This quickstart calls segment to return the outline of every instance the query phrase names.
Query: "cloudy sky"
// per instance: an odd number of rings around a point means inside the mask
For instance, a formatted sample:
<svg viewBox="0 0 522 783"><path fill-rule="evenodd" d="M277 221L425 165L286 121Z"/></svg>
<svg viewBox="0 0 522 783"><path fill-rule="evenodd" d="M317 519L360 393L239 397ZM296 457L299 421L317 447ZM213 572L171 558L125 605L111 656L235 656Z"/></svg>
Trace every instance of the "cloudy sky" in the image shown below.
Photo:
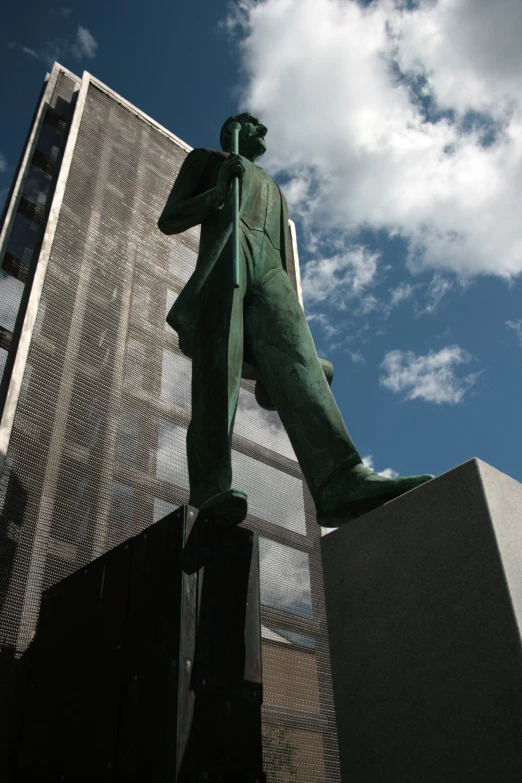
<svg viewBox="0 0 522 783"><path fill-rule="evenodd" d="M306 310L319 352L335 364L334 394L358 449L378 471L443 473L475 455L522 482L520 392L522 377L522 224L519 216L522 193L522 3L518 0L379 0L364 3L351 0L199 0L99 1L69 3L65 6L24 0L5 9L0 29L1 99L5 118L0 136L0 192L8 187L43 77L55 58L79 75L85 68L193 146L215 147L222 119L240 108L258 113L268 128L267 154L260 162L284 188L297 226Z"/></svg>

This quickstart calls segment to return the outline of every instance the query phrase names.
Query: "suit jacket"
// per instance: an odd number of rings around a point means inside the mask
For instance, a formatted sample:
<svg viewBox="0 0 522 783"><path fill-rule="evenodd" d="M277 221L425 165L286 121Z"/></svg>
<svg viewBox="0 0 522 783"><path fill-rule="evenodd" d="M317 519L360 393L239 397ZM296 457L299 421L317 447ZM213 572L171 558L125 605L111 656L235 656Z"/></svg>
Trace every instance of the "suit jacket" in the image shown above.
<svg viewBox="0 0 522 783"><path fill-rule="evenodd" d="M227 244L232 232L232 200L227 198L222 209L216 209L213 189L217 183L219 169L229 153L206 149L194 149L187 156L180 170L158 223L160 230L167 235L179 233L201 223L200 247L195 269L167 315L167 322L178 333L180 349L188 358L192 356L194 343L198 335L198 328L204 307L208 278L214 266L223 253L227 253L232 266L231 242ZM285 271L289 252L288 209L284 196L281 192L281 259ZM253 197L254 178L251 173L255 164L245 159L246 171L240 183L240 214L249 197ZM250 368L244 366L243 377L255 377Z"/></svg>

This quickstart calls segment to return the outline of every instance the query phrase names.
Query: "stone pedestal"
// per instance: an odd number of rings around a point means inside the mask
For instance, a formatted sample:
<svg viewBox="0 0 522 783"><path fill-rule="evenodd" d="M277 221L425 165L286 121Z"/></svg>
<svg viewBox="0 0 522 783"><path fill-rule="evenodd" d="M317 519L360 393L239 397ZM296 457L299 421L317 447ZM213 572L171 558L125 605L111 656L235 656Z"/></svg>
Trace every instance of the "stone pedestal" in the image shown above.
<svg viewBox="0 0 522 783"><path fill-rule="evenodd" d="M338 723L342 778L345 783L497 783L521 783L522 771L522 485L475 458L365 516L325 536L321 541L335 703Z"/></svg>

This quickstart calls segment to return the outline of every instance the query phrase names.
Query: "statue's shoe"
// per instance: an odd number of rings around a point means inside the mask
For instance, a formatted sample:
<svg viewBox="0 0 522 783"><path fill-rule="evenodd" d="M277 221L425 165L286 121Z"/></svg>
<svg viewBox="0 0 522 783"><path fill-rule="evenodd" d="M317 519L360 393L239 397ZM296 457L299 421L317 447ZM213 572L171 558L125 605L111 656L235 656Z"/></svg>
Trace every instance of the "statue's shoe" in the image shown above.
<svg viewBox="0 0 522 783"><path fill-rule="evenodd" d="M362 465L358 465L347 475L346 486L346 494L335 503L330 503L330 508L326 510L318 508L317 521L321 526L330 527L336 527L353 520L373 510L434 478L432 474L423 474L415 476L387 478L376 473Z"/></svg>
<svg viewBox="0 0 522 783"><path fill-rule="evenodd" d="M248 509L247 500L247 494L241 490L233 489L229 489L214 496L200 505L199 509L203 518L222 526L231 527L235 526L241 523L246 517Z"/></svg>

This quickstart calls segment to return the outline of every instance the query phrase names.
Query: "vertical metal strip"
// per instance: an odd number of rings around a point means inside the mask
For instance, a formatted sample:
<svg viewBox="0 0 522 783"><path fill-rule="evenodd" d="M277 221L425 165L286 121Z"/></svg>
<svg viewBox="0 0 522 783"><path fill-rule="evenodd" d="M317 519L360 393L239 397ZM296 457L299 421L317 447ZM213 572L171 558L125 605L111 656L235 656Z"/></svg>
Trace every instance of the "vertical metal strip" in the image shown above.
<svg viewBox="0 0 522 783"><path fill-rule="evenodd" d="M131 230L127 233L127 261L122 272L121 281L122 296L119 322L114 341L115 349L107 428L105 434L105 446L100 468L101 481L98 487L99 503L95 522L92 558L94 559L107 550L107 537L108 521L111 499L111 485L113 480L117 434L121 409L121 399L124 365L133 289L133 281L137 250L133 245ZM144 191L144 185L146 152L150 135L149 129L145 125L140 134L140 150L135 183L133 189L133 208L138 212L139 203ZM128 223L127 228L132 228Z"/></svg>
<svg viewBox="0 0 522 783"><path fill-rule="evenodd" d="M64 193L72 160L88 87L88 81L85 77L82 81L64 152L61 166L36 268L10 381L3 414L0 424L0 474L3 469L20 394L22 379L24 373L48 264ZM61 68L56 63L41 106L50 98ZM32 144L27 153L32 155L38 139L42 118L41 116L35 126L35 133ZM25 173L26 163L24 163L23 172ZM20 185L20 190L23 183L23 176Z"/></svg>
<svg viewBox="0 0 522 783"><path fill-rule="evenodd" d="M89 87L89 78L84 74L72 121L45 233L21 336L5 407L4 419L0 428L0 447L5 447L5 455L12 429L24 370L26 363L35 321L47 270L54 238L70 170ZM48 535L52 516L57 475L49 476L49 471L56 475L59 462L55 457L62 451L63 433L60 427L54 429L49 448L49 461L46 472L34 538L30 565L28 572L21 615L22 620L17 639L17 649L25 649L31 638L32 628L24 623L24 617L30 616L29 607L41 590L41 580L45 564L45 558L39 550L42 530ZM67 357L65 358L63 382L70 382L67 373ZM52 491L48 489L52 483Z"/></svg>

